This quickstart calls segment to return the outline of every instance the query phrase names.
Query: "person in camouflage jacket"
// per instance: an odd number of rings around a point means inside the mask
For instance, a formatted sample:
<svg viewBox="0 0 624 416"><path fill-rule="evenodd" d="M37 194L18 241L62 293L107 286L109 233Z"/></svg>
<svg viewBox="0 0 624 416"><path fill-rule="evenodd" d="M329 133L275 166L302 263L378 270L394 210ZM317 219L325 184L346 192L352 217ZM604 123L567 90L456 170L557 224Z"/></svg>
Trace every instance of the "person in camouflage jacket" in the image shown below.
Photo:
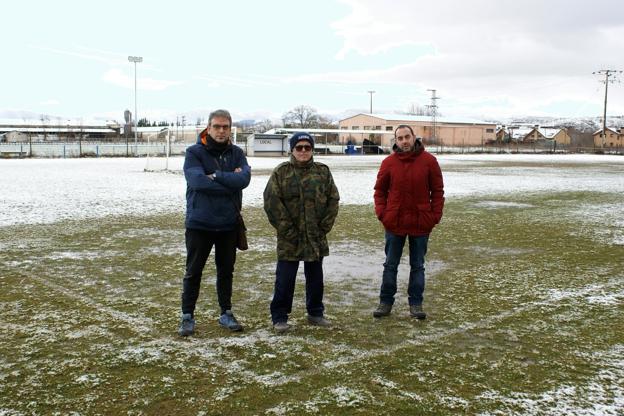
<svg viewBox="0 0 624 416"><path fill-rule="evenodd" d="M264 191L264 208L270 223L277 230L277 260L275 290L270 309L274 327L277 332L284 332L289 329L287 319L292 307L296 276L300 261L304 261L304 269L306 281L306 306L309 324L324 326L331 325L324 317L322 259L329 254L327 235L331 230L338 213L339 194L327 165L313 161L314 139L309 134L301 132L293 135L289 141L292 154L289 162L284 162L275 168Z"/></svg>

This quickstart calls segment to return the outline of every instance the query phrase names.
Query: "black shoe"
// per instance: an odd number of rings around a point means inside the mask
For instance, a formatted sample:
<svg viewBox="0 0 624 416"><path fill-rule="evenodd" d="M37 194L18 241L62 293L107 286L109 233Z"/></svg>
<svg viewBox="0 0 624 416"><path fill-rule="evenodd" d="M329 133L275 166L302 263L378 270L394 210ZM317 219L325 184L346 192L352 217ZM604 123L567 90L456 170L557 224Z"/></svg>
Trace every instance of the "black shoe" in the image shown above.
<svg viewBox="0 0 624 416"><path fill-rule="evenodd" d="M423 311L422 305L410 305L410 316L420 320L422 320L426 319L427 314Z"/></svg>
<svg viewBox="0 0 624 416"><path fill-rule="evenodd" d="M377 318L386 316L390 315L392 308L393 305L389 304L380 303L377 307L373 313L373 316Z"/></svg>

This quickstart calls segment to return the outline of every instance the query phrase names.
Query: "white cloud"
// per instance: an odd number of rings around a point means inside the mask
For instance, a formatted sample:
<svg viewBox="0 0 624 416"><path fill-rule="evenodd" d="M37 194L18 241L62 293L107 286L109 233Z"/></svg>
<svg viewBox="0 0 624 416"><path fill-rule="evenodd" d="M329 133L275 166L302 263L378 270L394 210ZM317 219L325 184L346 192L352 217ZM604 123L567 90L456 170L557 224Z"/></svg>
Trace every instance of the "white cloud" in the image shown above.
<svg viewBox="0 0 624 416"><path fill-rule="evenodd" d="M102 79L106 82L115 85L130 89L134 89L134 77L127 74L118 69L114 68L104 73ZM137 89L142 90L163 90L169 87L182 84L182 81L159 80L146 77L137 77Z"/></svg>
<svg viewBox="0 0 624 416"><path fill-rule="evenodd" d="M122 59L122 57L118 55L106 54L101 51L96 51L80 48L78 48L83 50L81 51L63 50L58 48L42 47L31 45L29 47L36 49L57 54L75 57L77 58L95 61L107 64L113 66L125 64L127 63L127 59ZM113 55L111 56L105 56L107 55Z"/></svg>
<svg viewBox="0 0 624 416"><path fill-rule="evenodd" d="M347 58L352 55L371 56L405 45L428 45L427 52L405 57L404 63L379 70L367 70L318 74L306 74L290 79L294 82L312 82L405 84L424 89L435 88L446 98L439 103L444 108L466 114L476 111L503 113L537 113L541 107L566 100L589 101L598 106L601 101L600 84L592 72L605 67L621 69L620 51L624 50L624 3L604 0L549 1L475 0L462 1L440 0L433 2L354 0L342 0L352 8L351 14L331 25L343 39L343 46L337 58ZM470 102L506 102L506 107L475 108ZM624 112L624 104L613 102L612 110Z"/></svg>

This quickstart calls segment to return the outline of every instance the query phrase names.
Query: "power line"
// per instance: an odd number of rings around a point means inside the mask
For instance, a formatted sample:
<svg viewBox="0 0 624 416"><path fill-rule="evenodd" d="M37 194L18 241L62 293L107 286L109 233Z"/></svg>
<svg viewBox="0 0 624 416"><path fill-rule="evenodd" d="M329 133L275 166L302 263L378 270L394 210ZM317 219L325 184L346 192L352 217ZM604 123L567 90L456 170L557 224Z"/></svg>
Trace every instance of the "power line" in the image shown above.
<svg viewBox="0 0 624 416"><path fill-rule="evenodd" d="M603 113L603 127L601 137L602 135L602 147L605 148L606 136L606 120L607 106L608 88L609 82L613 83L617 80L616 76L619 72L620 74L624 71L618 70L607 69L605 70L594 71L592 74L599 75L604 75L605 77L604 81L600 81L605 84L605 91Z"/></svg>
<svg viewBox="0 0 624 416"><path fill-rule="evenodd" d="M431 104L427 106L429 109L432 121L432 133L431 140L432 138L432 143L436 143L437 137L436 131L437 125L437 109L438 107L436 101L442 97L436 97L436 89L429 89L426 91L431 91L432 94L431 99Z"/></svg>

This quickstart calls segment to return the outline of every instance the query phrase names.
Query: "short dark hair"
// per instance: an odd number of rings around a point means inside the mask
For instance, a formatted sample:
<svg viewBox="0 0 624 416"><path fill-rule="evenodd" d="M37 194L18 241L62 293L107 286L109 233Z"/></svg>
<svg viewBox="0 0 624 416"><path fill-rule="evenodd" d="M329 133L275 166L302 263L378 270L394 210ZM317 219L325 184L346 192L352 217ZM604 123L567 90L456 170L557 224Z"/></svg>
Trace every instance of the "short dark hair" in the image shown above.
<svg viewBox="0 0 624 416"><path fill-rule="evenodd" d="M404 128L410 129L409 130L412 136L416 136L415 135L412 128L408 125L402 124L398 126L397 127L394 132L395 140L396 138L396 133L399 129Z"/></svg>
<svg viewBox="0 0 624 416"><path fill-rule="evenodd" d="M211 121L212 123L213 118L218 117L222 118L226 118L229 120L230 126L231 128L232 126L232 118L228 110L220 109L214 111L210 113L209 117L208 126L211 126Z"/></svg>

